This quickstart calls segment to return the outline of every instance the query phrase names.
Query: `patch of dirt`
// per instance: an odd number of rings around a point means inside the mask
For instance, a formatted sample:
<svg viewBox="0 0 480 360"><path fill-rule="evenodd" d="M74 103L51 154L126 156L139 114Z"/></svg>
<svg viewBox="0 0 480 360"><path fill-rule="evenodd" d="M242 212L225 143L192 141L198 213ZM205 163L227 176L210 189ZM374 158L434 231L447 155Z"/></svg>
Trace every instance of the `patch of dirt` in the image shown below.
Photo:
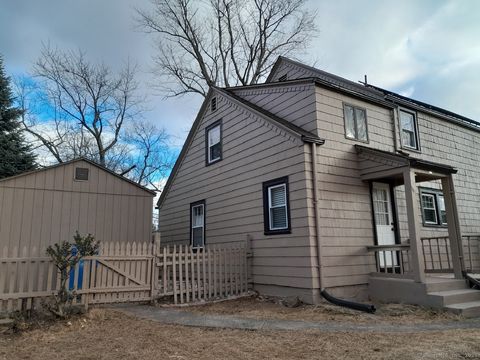
<svg viewBox="0 0 480 360"><path fill-rule="evenodd" d="M146 320L142 320L110 310L93 309L88 315L76 318L68 322L60 322L44 329L37 329L14 335L0 335L0 359L98 359L102 360L119 359L293 359L317 359L321 358L348 359L389 359L394 358L399 360L416 359L480 359L480 332L476 330L461 330L415 334L337 333L324 333L316 331L251 331L211 329L164 325Z"/></svg>
<svg viewBox="0 0 480 360"><path fill-rule="evenodd" d="M303 304L298 307L292 308L286 307L279 303L279 301L271 298L257 297L248 297L239 299L215 303L185 307L184 310L203 314L211 314L234 315L238 317L242 317L258 319L271 319L294 320L315 321L322 322L326 321L366 323L409 324L454 321L463 320L461 316L439 310L429 309L411 305L395 304L382 304L376 305L377 310L375 314L370 314L350 309L337 306L326 302L318 305L309 305Z"/></svg>

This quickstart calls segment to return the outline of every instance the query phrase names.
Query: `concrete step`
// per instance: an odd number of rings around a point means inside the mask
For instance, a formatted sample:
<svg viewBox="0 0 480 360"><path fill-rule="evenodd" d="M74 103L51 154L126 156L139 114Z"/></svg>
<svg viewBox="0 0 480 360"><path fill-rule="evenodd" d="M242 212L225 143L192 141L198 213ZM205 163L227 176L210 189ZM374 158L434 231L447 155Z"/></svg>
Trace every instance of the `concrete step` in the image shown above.
<svg viewBox="0 0 480 360"><path fill-rule="evenodd" d="M468 289L466 281L461 279L450 279L436 278L434 279L428 279L426 284L426 288L428 293L435 292L464 289Z"/></svg>
<svg viewBox="0 0 480 360"><path fill-rule="evenodd" d="M471 301L473 302L468 302L460 303L449 305L445 307L445 310L461 315L468 318L476 317L480 317L480 301Z"/></svg>
<svg viewBox="0 0 480 360"><path fill-rule="evenodd" d="M433 306L443 307L449 305L460 303L465 303L469 302L480 301L480 291L473 289L457 289L453 290L449 290L436 292L430 292L427 294L429 303L431 301Z"/></svg>

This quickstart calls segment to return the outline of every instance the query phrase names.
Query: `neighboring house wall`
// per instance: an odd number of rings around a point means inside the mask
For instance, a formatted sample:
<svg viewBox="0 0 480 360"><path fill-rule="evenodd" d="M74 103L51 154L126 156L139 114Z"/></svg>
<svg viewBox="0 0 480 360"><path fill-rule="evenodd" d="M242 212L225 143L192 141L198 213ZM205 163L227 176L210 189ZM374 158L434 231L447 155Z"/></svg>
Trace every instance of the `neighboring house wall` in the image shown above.
<svg viewBox="0 0 480 360"><path fill-rule="evenodd" d="M36 248L38 256L43 254L47 246L64 240L71 240L77 230L83 235L91 233L100 241L130 242L150 241L153 194L85 161L78 161L0 181L0 254L5 246L9 248L9 256L16 256L13 249ZM74 171L76 167L89 168L89 181L74 181Z"/></svg>
<svg viewBox="0 0 480 360"><path fill-rule="evenodd" d="M290 84L276 85L267 87L261 85L257 87L250 87L246 89L241 88L234 90L235 94L252 103L312 133L318 136L317 131L315 104L315 86L312 82L301 84Z"/></svg>
<svg viewBox="0 0 480 360"><path fill-rule="evenodd" d="M206 245L245 242L250 236L253 255L253 277L254 287L263 293L278 295L300 294L306 301L313 301L313 289L318 287L314 241L312 235L313 212L307 201L307 196L311 195L311 177L308 173L308 149L298 137L293 136L221 95L217 94L217 110L213 113L208 109L200 120L198 127L159 210L162 244L190 244L190 204L203 199L206 203ZM283 235L264 235L262 183L284 176L289 176L291 221L292 233ZM210 166L205 165L205 127L222 118L222 137L223 149L222 160Z"/></svg>

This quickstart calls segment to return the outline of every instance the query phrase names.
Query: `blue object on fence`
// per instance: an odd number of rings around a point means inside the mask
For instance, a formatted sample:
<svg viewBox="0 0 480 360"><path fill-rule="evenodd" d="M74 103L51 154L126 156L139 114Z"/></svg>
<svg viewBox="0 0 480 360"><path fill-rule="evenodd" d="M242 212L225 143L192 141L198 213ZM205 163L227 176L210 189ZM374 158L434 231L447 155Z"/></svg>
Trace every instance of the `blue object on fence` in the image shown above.
<svg viewBox="0 0 480 360"><path fill-rule="evenodd" d="M79 276L78 277L77 289L82 289L83 281L83 266L84 268L83 260L79 261L78 271L78 275L75 274L75 268L70 269L69 282L69 290L73 290L74 286L75 276ZM76 255L77 251L76 247L72 247L72 255Z"/></svg>

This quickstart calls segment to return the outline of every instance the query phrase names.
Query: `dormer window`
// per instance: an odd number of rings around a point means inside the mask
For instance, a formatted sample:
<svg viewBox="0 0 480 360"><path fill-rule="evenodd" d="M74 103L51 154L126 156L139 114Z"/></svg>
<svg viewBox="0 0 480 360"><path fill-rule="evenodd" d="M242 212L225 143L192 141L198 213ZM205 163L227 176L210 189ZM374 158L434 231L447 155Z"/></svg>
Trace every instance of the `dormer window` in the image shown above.
<svg viewBox="0 0 480 360"><path fill-rule="evenodd" d="M209 165L219 161L222 159L222 126L221 119L206 128L206 140L205 138L206 146L206 165Z"/></svg>

